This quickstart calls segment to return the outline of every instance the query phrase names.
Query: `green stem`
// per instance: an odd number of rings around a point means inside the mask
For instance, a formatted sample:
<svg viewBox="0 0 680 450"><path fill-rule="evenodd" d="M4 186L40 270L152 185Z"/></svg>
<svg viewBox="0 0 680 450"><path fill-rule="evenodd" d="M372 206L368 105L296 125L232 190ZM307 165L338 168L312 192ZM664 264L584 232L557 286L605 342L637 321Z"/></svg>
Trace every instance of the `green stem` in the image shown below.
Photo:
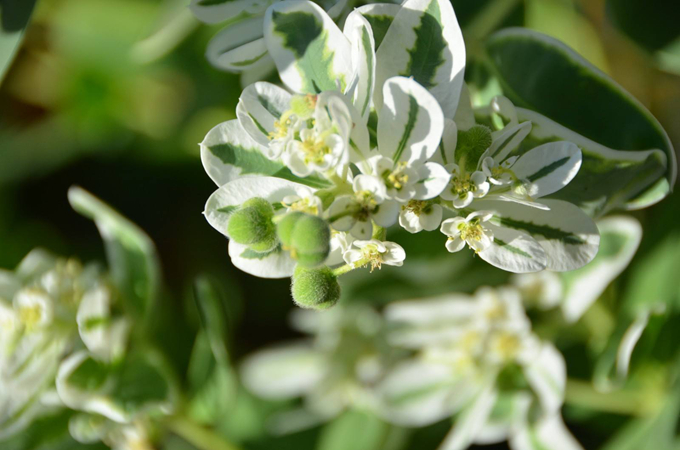
<svg viewBox="0 0 680 450"><path fill-rule="evenodd" d="M566 384L565 403L597 411L636 416L642 416L657 410L657 399L650 399L649 392L641 391L634 391L622 389L614 392L600 392L595 390L590 382L579 380L569 379Z"/></svg>
<svg viewBox="0 0 680 450"><path fill-rule="evenodd" d="M211 430L195 423L183 417L174 417L168 422L168 426L171 431L191 444L201 450L240 450L240 448L229 442Z"/></svg>
<svg viewBox="0 0 680 450"><path fill-rule="evenodd" d="M335 276L340 276L353 270L357 268L352 264L346 264L337 268L332 271Z"/></svg>

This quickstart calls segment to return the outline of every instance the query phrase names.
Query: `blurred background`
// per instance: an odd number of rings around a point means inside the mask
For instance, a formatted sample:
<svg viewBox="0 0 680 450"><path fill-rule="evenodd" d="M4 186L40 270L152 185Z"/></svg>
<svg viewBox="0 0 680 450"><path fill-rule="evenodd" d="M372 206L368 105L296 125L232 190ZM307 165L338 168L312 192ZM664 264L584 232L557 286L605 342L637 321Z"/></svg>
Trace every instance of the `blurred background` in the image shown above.
<svg viewBox="0 0 680 450"><path fill-rule="evenodd" d="M235 361L257 348L296 336L283 318L295 307L288 294L288 280L264 280L237 271L229 262L226 239L210 227L201 215L204 203L215 188L201 166L198 144L213 125L231 119L242 88L241 76L213 69L204 56L208 41L221 27L201 24L188 11L186 0L2 0L3 9L11 3L36 4L21 47L10 66L0 69L0 265L11 270L33 247L43 247L59 255L74 255L85 261L105 259L100 238L93 224L72 211L65 195L70 186L79 185L106 201L146 231L158 247L166 285L162 303L157 310L157 339L180 374L188 366L197 328L196 314L188 299L193 277L206 272L219 281L227 292L231 358ZM680 11L676 0L452 0L471 54L491 31L507 26L524 26L555 36L619 82L652 112L668 132L676 150L680 145ZM480 284L501 284L508 275L463 254L448 255L438 231L414 241L405 233L396 239L406 247L408 271L385 268L379 273L348 275L346 300L380 305L395 299L456 291L471 292ZM676 269L680 266L680 197L672 195L661 203L634 215L643 223L644 236L640 249L629 268L603 296L613 312L626 295L664 296L674 306L680 290ZM259 401L236 386L217 427L234 441L246 443L246 448L313 448L321 432L319 427L280 438L269 438L263 430L263 416L280 405ZM571 403L568 394L564 420L587 449L600 447L622 426L630 412L605 407L596 413ZM641 343L654 376L660 376L679 340L675 317ZM568 361L569 377L587 376L591 369L587 353L592 342L572 342L566 336L560 348ZM418 430L409 442L412 449L434 449L450 426L446 423ZM612 326L613 317L589 318L604 328ZM14 20L5 13L2 9L2 29L12 28ZM669 427L675 430L678 412Z"/></svg>

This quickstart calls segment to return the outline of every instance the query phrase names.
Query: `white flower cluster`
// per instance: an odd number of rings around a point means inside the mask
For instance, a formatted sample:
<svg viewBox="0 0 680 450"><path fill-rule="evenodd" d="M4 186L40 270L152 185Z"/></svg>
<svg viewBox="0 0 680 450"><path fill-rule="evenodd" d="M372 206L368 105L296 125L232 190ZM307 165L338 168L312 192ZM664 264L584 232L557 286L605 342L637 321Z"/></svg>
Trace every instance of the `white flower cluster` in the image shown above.
<svg viewBox="0 0 680 450"><path fill-rule="evenodd" d="M450 2L409 0L401 6L374 4L359 8L348 16L342 32L320 7L307 1L274 3L265 11L263 40L288 90L260 81L245 88L237 108L237 119L219 125L209 132L200 148L205 169L219 187L207 202L205 213L210 224L231 239L229 253L235 265L250 274L269 278L292 276L296 260L287 243L263 251L249 243L257 237L240 233L236 239L229 230L229 218L245 202L257 196L272 204L274 224L291 211L300 211L323 218L331 226L331 253L325 265L348 264L336 270L337 275L357 267L379 268L381 264L402 265L406 254L398 244L385 241L386 229L398 223L410 233L440 229L447 237L446 248L454 253L468 246L486 262L510 272L567 271L586 265L597 252L600 237L592 220L576 206L566 201L546 198L568 185L580 170L582 151L574 144L564 141L539 143L527 139L533 123L519 120L516 109L506 97L496 97L477 124L462 77L466 50ZM437 69L424 74L409 59L421 45L418 25L430 13L429 2L439 7L441 53L428 55ZM390 27L381 42L376 42L369 19L378 12L391 18ZM307 35L307 25L321 28L322 34ZM300 20L300 27L290 27L293 19Z"/></svg>
<svg viewBox="0 0 680 450"><path fill-rule="evenodd" d="M109 384L98 386L94 394L72 383L71 376L80 377L92 375L88 371L117 365L125 354L131 322L118 311L114 293L96 266L83 266L75 259L58 259L40 250L35 250L25 257L15 272L0 271L0 439L19 433L38 416L63 407L81 412L74 415L70 425L71 434L75 439L88 443L103 440L120 450L132 448L119 436L131 423L131 418L108 400L107 395L115 386ZM92 434L92 421L97 421L98 433ZM84 434L83 422L88 421L89 435Z"/></svg>
<svg viewBox="0 0 680 450"><path fill-rule="evenodd" d="M304 397L303 409L277 416L272 423L276 432L290 432L301 426L310 426L333 418L348 408L368 410L391 423L404 426L423 427L455 415L454 427L440 448L445 450L465 449L474 443L485 444L508 441L512 449L541 448L536 442L550 448L581 449L563 424L560 411L563 403L566 374L564 359L554 346L533 334L518 291L512 286L495 288L480 288L474 296L455 294L437 298L391 303L382 317L366 307L344 307L322 314L306 311L296 311L293 317L295 327L313 335L313 339L261 351L246 359L242 367L242 377L247 387L260 396L273 399Z"/></svg>

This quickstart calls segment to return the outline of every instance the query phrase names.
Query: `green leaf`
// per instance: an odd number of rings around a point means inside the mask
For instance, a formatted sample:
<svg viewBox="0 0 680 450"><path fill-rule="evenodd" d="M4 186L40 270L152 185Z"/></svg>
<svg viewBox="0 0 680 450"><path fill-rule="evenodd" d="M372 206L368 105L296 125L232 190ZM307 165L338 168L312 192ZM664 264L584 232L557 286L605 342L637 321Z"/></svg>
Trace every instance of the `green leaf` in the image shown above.
<svg viewBox="0 0 680 450"><path fill-rule="evenodd" d="M332 183L325 179L315 175L303 178L295 176L288 168L278 161L273 161L264 156L260 150L260 145L253 140L241 127L239 121L235 119L215 126L207 135L201 145L201 157L205 170L218 186L222 186L228 182L243 176L250 175L269 176L289 180L315 188L324 188L331 187Z"/></svg>
<svg viewBox="0 0 680 450"><path fill-rule="evenodd" d="M199 316L202 330L206 333L213 354L216 360L222 363L228 363L228 344L230 332L230 324L227 322L232 314L229 304L231 303L230 296L218 282L204 275L199 277L194 281L193 290L193 297Z"/></svg>
<svg viewBox="0 0 680 450"><path fill-rule="evenodd" d="M359 7L357 10L367 20L371 27L375 43L375 51L379 48L388 30L400 8L400 5L387 3L376 3Z"/></svg>
<svg viewBox="0 0 680 450"><path fill-rule="evenodd" d="M0 82L1 82L15 55L22 41L25 30L29 23L31 15L37 0L4 0L0 5Z"/></svg>
<svg viewBox="0 0 680 450"><path fill-rule="evenodd" d="M147 317L158 294L160 286L160 267L155 247L152 241L142 230L109 206L80 187L71 187L68 192L68 198L71 205L76 211L94 221L105 243L109 268L115 285L123 295L125 304L130 313L139 318Z"/></svg>
<svg viewBox="0 0 680 450"><path fill-rule="evenodd" d="M628 183L635 183L635 188L626 190L624 199L619 199L617 207L641 208L659 201L669 192L676 179L677 171L674 151L665 131L647 109L615 82L561 42L539 33L524 29L514 28L501 31L491 36L487 42L487 48L490 64L500 83L505 95L518 105L539 113L575 132L601 145L633 154L643 151L657 150L664 153L665 161L657 155L629 173L624 165L619 167ZM615 169L609 163L601 164L596 161L588 161L584 155L585 173L604 172L608 175ZM568 189L584 189L596 178L586 179L582 177L581 181ZM594 200L584 193L578 201ZM665 170L660 174L657 166L662 163ZM615 190L611 190L611 195L619 195ZM616 182L616 177L609 180Z"/></svg>

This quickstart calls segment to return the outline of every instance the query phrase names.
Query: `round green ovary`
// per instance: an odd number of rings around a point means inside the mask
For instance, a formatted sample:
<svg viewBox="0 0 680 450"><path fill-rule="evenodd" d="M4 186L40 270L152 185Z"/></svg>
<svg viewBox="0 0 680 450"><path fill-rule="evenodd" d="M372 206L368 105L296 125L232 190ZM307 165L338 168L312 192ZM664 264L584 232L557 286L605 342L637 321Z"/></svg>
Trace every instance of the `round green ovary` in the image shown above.
<svg viewBox="0 0 680 450"><path fill-rule="evenodd" d="M292 295L294 300L300 307L320 310L330 308L339 300L341 291L337 278L328 267L316 269L310 269L298 266L295 271L292 281Z"/></svg>

